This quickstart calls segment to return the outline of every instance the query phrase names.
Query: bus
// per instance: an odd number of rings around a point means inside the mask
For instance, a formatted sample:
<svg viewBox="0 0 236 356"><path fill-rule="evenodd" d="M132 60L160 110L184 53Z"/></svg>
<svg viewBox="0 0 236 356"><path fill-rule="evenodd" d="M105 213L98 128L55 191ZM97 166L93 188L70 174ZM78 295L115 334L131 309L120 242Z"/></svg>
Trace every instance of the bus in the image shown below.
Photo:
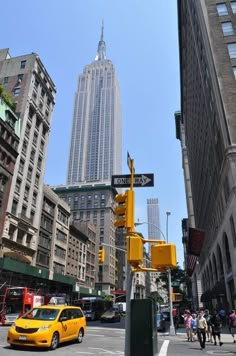
<svg viewBox="0 0 236 356"><path fill-rule="evenodd" d="M9 325L20 316L24 314L27 311L36 306L40 306L44 304L44 296L40 295L38 291L32 290L26 287L10 287L6 289L3 298L0 314L0 324L5 325Z"/></svg>
<svg viewBox="0 0 236 356"><path fill-rule="evenodd" d="M84 298L74 301L74 305L81 307L87 320L99 320L102 314L113 307L113 302L111 301L107 301L100 297L84 297Z"/></svg>

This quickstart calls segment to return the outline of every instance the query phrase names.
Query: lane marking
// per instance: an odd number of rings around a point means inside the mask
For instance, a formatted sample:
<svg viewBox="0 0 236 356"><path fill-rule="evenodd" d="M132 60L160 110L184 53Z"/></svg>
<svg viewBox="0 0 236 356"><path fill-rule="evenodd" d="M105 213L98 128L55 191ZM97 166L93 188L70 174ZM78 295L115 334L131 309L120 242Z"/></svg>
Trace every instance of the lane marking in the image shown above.
<svg viewBox="0 0 236 356"><path fill-rule="evenodd" d="M162 345L159 353L159 356L165 356L167 355L167 351L168 347L170 341L169 340L165 340Z"/></svg>

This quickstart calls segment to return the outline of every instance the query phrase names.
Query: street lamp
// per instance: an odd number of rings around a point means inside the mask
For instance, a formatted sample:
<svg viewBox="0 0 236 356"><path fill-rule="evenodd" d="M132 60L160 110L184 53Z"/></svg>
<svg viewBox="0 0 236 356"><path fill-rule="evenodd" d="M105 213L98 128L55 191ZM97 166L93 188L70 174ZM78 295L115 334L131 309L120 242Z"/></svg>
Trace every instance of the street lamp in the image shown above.
<svg viewBox="0 0 236 356"><path fill-rule="evenodd" d="M174 336L175 334L175 329L173 319L173 312L172 295L171 290L172 292L171 285L171 270L169 269L167 270L168 282L168 291L169 299L170 317L170 329L169 334L170 336ZM168 218L171 214L171 212L167 211L169 212L166 212L167 219L166 222L166 238L165 236L161 229L156 225L152 223L148 222L137 222L136 221L135 226L146 224L149 225L153 225L160 233L164 240L168 243Z"/></svg>
<svg viewBox="0 0 236 356"><path fill-rule="evenodd" d="M175 334L175 330L173 318L173 309L172 296L171 275L171 271L170 267L167 271L168 277L169 293L169 300L170 318L170 330L169 335L174 336ZM166 241L168 244L168 219L171 214L171 212L167 211L166 214Z"/></svg>

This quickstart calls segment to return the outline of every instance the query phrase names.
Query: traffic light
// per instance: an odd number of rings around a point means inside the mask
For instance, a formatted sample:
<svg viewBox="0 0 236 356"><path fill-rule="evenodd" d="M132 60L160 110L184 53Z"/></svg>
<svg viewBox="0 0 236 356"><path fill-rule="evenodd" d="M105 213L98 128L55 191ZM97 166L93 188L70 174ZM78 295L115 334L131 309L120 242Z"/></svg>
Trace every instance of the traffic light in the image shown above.
<svg viewBox="0 0 236 356"><path fill-rule="evenodd" d="M100 247L99 249L98 258L99 263L104 263L105 259L105 248L104 247Z"/></svg>
<svg viewBox="0 0 236 356"><path fill-rule="evenodd" d="M114 223L115 227L121 227L125 228L130 229L134 227L134 191L132 190L127 190L122 194L118 194L115 196L115 200L118 204L116 208L115 209L115 213L117 217Z"/></svg>
<svg viewBox="0 0 236 356"><path fill-rule="evenodd" d="M172 302L181 302L183 299L183 295L180 293L172 293L171 296Z"/></svg>
<svg viewBox="0 0 236 356"><path fill-rule="evenodd" d="M136 267L142 263L143 261L143 238L137 234L129 236L126 237L127 253L127 259L129 264L135 267Z"/></svg>
<svg viewBox="0 0 236 356"><path fill-rule="evenodd" d="M176 268L176 245L174 244L160 244L158 245L151 245L151 264L152 268L160 269L164 268L164 267L168 269L169 268L171 269Z"/></svg>

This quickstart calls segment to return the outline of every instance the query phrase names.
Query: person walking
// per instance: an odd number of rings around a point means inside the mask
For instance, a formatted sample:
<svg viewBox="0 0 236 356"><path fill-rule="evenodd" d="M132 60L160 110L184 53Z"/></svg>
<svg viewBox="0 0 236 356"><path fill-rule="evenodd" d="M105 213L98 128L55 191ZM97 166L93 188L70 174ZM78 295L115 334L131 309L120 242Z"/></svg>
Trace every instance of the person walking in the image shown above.
<svg viewBox="0 0 236 356"><path fill-rule="evenodd" d="M232 310L229 316L229 327L231 334L233 338L233 343L236 343L235 337L236 331L236 317L235 310Z"/></svg>
<svg viewBox="0 0 236 356"><path fill-rule="evenodd" d="M192 339L192 335L191 322L192 318L191 313L188 309L183 316L182 314L183 319L184 317L184 322L187 335L187 341L191 341Z"/></svg>
<svg viewBox="0 0 236 356"><path fill-rule="evenodd" d="M197 319L197 333L201 348L201 350L205 349L206 336L207 324L206 320L203 315L203 310L200 310Z"/></svg>
<svg viewBox="0 0 236 356"><path fill-rule="evenodd" d="M191 341L193 341L197 340L197 315L194 313L192 313L191 326L191 331L192 337Z"/></svg>
<svg viewBox="0 0 236 356"><path fill-rule="evenodd" d="M212 343L213 342L212 337L212 324L211 319L212 321L212 315L210 314L208 309L206 309L205 312L204 316L206 320L207 324L207 328L206 335L208 340L207 341Z"/></svg>
<svg viewBox="0 0 236 356"><path fill-rule="evenodd" d="M218 338L219 346L222 346L223 344L223 342L221 342L221 335L222 323L222 319L218 312L216 310L213 315L211 320L212 324L212 335L214 340L214 344L217 345L216 337Z"/></svg>

